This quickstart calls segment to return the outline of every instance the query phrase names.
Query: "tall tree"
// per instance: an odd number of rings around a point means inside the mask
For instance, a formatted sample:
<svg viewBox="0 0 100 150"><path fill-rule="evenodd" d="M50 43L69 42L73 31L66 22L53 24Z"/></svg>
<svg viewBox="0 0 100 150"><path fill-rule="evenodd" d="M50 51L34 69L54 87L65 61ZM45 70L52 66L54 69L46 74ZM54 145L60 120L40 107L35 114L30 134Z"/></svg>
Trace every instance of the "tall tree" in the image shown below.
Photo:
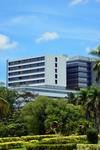
<svg viewBox="0 0 100 150"><path fill-rule="evenodd" d="M72 103L72 104L76 105L76 102L77 98L75 97L77 97L73 92L69 92L66 98L68 99L68 103Z"/></svg>
<svg viewBox="0 0 100 150"><path fill-rule="evenodd" d="M98 124L99 134L100 132L100 87L99 87L95 85L93 85L93 87L92 85L88 94L88 102L91 102L91 108L94 113L95 126L96 126L96 122L97 124L96 120L98 116Z"/></svg>
<svg viewBox="0 0 100 150"><path fill-rule="evenodd" d="M14 112L15 107L15 103L14 105L16 99L18 99L19 95L17 91L15 91L11 90L4 86L3 87L3 83L1 81L0 84L1 82L0 87L0 97L5 100L9 103L9 108L11 112Z"/></svg>
<svg viewBox="0 0 100 150"><path fill-rule="evenodd" d="M0 114L1 118L3 115L7 117L9 113L9 106L8 102L4 99L0 97Z"/></svg>
<svg viewBox="0 0 100 150"><path fill-rule="evenodd" d="M90 102L89 104L87 99L88 99L87 95L88 96L89 89L85 88L82 88L79 93L77 97L77 103L82 105L84 107L85 111L85 119L88 120L89 120L90 116L90 110L89 112L90 106Z"/></svg>
<svg viewBox="0 0 100 150"><path fill-rule="evenodd" d="M95 72L96 78L95 76L95 81L98 82L100 78L100 46L99 44L95 50L92 50L88 53L97 57L98 57L98 60L96 60L93 67L93 71Z"/></svg>

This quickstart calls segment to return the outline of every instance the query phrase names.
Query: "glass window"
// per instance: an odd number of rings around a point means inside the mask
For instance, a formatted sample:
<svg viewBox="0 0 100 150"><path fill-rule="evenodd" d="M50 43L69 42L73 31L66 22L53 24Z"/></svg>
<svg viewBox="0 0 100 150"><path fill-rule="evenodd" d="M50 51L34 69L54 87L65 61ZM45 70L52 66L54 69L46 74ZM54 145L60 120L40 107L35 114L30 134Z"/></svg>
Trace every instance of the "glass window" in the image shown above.
<svg viewBox="0 0 100 150"><path fill-rule="evenodd" d="M29 84L33 84L44 83L45 81L45 79L40 79L42 80L36 80L25 82L20 82L14 83L10 83L9 86L18 85L18 84L23 85L27 84L25 85Z"/></svg>
<svg viewBox="0 0 100 150"><path fill-rule="evenodd" d="M39 69L35 69L22 71L21 70L21 74L33 73L40 72L44 72L45 70L45 68L37 68ZM17 75L20 74L20 72L11 72L13 73L9 73L9 76Z"/></svg>
<svg viewBox="0 0 100 150"><path fill-rule="evenodd" d="M87 68L85 67L78 67L78 69L87 70Z"/></svg>
<svg viewBox="0 0 100 150"><path fill-rule="evenodd" d="M37 63L29 65L18 66L9 68L9 70L14 70L27 68L36 67L40 66L44 66L46 64L43 62L39 63ZM21 68L20 69L20 67L21 67Z"/></svg>
<svg viewBox="0 0 100 150"><path fill-rule="evenodd" d="M87 78L79 77L78 80L82 80L87 81Z"/></svg>
<svg viewBox="0 0 100 150"><path fill-rule="evenodd" d="M57 63L55 63L55 67L57 67Z"/></svg>
<svg viewBox="0 0 100 150"><path fill-rule="evenodd" d="M87 86L87 83L78 83L79 86Z"/></svg>
<svg viewBox="0 0 100 150"><path fill-rule="evenodd" d="M85 65L89 64L87 62L77 61L73 61L71 62L67 62L67 64L73 64L77 63Z"/></svg>
<svg viewBox="0 0 100 150"><path fill-rule="evenodd" d="M57 57L55 57L55 62L57 62Z"/></svg>
<svg viewBox="0 0 100 150"><path fill-rule="evenodd" d="M89 75L86 73L82 72L78 72L79 75Z"/></svg>
<svg viewBox="0 0 100 150"><path fill-rule="evenodd" d="M57 84L57 80L55 80L55 84Z"/></svg>
<svg viewBox="0 0 100 150"><path fill-rule="evenodd" d="M55 74L55 78L57 78L57 74Z"/></svg>
<svg viewBox="0 0 100 150"><path fill-rule="evenodd" d="M57 69L55 69L55 73L57 73Z"/></svg>
<svg viewBox="0 0 100 150"><path fill-rule="evenodd" d="M9 81L21 80L33 78L40 78L45 76L45 74L35 74L37 75L25 76L17 77L13 78L9 78Z"/></svg>

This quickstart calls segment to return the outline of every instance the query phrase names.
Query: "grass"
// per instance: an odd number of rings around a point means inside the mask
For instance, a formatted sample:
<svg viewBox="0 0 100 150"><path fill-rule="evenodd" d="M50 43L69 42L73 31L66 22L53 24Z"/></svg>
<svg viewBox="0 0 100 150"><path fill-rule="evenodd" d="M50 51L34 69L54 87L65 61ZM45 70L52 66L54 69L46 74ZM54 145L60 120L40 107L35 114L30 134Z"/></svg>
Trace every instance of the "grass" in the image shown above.
<svg viewBox="0 0 100 150"><path fill-rule="evenodd" d="M10 149L11 150L26 150L25 146L24 148L22 148Z"/></svg>

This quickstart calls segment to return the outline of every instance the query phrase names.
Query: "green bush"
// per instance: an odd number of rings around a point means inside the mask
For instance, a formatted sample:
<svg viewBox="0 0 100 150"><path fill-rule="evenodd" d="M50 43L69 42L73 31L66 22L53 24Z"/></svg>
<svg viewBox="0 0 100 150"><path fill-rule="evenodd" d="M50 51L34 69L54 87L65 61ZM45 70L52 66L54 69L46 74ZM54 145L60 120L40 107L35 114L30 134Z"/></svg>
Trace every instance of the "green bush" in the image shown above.
<svg viewBox="0 0 100 150"><path fill-rule="evenodd" d="M87 141L91 144L97 144L98 142L98 134L97 130L93 129L89 129L88 131L87 129Z"/></svg>
<svg viewBox="0 0 100 150"><path fill-rule="evenodd" d="M12 142L0 143L0 150L4 150L13 148L17 148L24 147L24 143L21 141L14 141L16 142Z"/></svg>
<svg viewBox="0 0 100 150"><path fill-rule="evenodd" d="M25 141L36 140L40 141L44 138L48 138L57 137L59 135L53 134L51 135L40 135L28 136L21 136L21 139Z"/></svg>
<svg viewBox="0 0 100 150"><path fill-rule="evenodd" d="M69 143L71 144L26 144L26 150L45 150L43 149L50 150L75 150L76 148L76 144L72 143L74 144Z"/></svg>
<svg viewBox="0 0 100 150"><path fill-rule="evenodd" d="M77 150L100 150L100 145L98 144L77 144Z"/></svg>

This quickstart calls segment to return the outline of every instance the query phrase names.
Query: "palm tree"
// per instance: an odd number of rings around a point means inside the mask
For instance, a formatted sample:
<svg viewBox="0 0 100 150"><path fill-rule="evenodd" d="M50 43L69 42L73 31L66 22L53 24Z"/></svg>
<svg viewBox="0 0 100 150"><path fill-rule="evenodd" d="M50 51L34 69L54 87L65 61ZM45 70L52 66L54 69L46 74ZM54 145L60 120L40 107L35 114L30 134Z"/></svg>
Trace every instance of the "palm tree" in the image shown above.
<svg viewBox="0 0 100 150"><path fill-rule="evenodd" d="M9 113L9 106L8 102L4 99L0 97L0 115L2 115L2 114L7 117Z"/></svg>
<svg viewBox="0 0 100 150"><path fill-rule="evenodd" d="M100 87L99 87L95 85L93 85L93 87L92 85L88 94L88 102L91 102L91 106L93 113L94 111L94 116L95 126L96 128L97 120L97 116L98 118L98 124L99 134L100 132Z"/></svg>
<svg viewBox="0 0 100 150"><path fill-rule="evenodd" d="M68 99L68 103L72 103L72 104L76 105L76 99L77 101L76 96L73 92L70 92L68 93L66 98Z"/></svg>
<svg viewBox="0 0 100 150"><path fill-rule="evenodd" d="M98 45L96 49L97 50L91 50L89 54L93 55L99 58L97 61L96 60L92 69L95 73L96 74L95 81L98 82L100 78L100 45Z"/></svg>
<svg viewBox="0 0 100 150"><path fill-rule="evenodd" d="M90 106L89 102L88 104L88 99L87 94L88 96L89 89L83 88L82 88L77 96L77 103L83 106L85 110L85 119L88 120L89 120L90 116L90 110L89 112Z"/></svg>

